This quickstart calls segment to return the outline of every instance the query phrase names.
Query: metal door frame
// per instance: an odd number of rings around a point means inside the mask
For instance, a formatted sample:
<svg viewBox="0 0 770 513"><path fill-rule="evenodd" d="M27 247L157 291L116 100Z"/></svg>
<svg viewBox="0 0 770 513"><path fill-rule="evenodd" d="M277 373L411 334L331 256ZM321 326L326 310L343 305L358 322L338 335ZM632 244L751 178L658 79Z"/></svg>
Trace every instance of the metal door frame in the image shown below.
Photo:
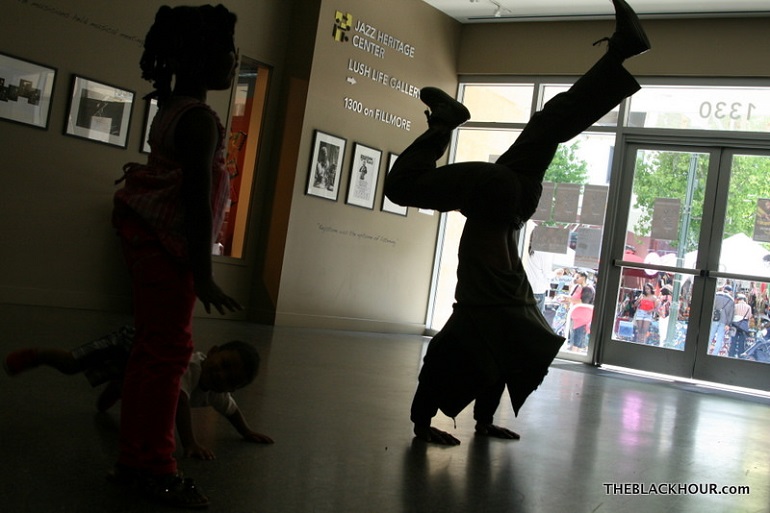
<svg viewBox="0 0 770 513"><path fill-rule="evenodd" d="M598 342L594 348L593 362L598 365L609 365L730 385L770 391L770 369L767 364L708 355L708 343L701 342L703 332L708 336L712 316L703 314L705 305L710 305L716 291L717 278L737 278L770 282L770 278L727 274L716 271L718 263L729 190L730 170L733 155L770 155L770 148L765 141L754 145L751 140L679 137L673 134L653 136L629 134L619 137L619 153L610 186L605 234L610 236L602 246L600 273L601 281L597 290L597 308L592 328ZM622 260L625 244L636 157L638 150L652 150L709 153L709 167L699 242L700 250L694 269L626 262ZM693 275L693 291L688 330L684 350L680 351L614 340L612 336L616 301L621 275L623 265Z"/></svg>

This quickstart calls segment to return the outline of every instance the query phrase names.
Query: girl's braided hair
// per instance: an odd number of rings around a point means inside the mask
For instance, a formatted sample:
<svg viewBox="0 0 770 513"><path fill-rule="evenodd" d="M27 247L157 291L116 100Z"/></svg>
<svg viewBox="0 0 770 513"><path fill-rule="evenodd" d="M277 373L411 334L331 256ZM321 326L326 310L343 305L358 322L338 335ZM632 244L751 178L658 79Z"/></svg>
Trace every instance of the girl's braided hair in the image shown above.
<svg viewBox="0 0 770 513"><path fill-rule="evenodd" d="M216 6L206 5L197 7L187 6L171 7L163 6L157 11L154 23L151 27L145 39L144 50L140 63L143 78L152 82L155 90L145 98L157 98L160 104L170 97L172 89L172 77L181 71L187 73L202 71L207 60L213 55L234 50L233 40L236 15L220 4Z"/></svg>

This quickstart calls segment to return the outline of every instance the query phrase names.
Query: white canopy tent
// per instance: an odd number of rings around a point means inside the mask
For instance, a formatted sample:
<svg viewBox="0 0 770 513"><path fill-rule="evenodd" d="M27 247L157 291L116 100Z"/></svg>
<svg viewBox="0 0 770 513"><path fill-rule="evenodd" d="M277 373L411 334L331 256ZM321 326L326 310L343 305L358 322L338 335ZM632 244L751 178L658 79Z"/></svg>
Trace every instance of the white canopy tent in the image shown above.
<svg viewBox="0 0 770 513"><path fill-rule="evenodd" d="M722 244L718 271L728 273L767 277L770 282L770 252L760 244L744 234L740 233L724 239ZM694 268L697 255L697 250L685 254L685 267Z"/></svg>

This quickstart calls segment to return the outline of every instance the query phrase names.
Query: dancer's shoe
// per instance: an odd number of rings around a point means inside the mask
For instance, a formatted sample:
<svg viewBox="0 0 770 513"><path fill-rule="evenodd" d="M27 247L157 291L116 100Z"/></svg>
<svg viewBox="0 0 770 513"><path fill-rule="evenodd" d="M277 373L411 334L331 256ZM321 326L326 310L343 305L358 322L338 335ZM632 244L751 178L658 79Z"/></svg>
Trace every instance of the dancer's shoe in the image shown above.
<svg viewBox="0 0 770 513"><path fill-rule="evenodd" d="M440 89L433 87L425 87L420 90L420 100L428 106L430 110L428 117L428 122L430 126L440 125L451 130L461 125L470 119L471 115L467 108L462 104Z"/></svg>
<svg viewBox="0 0 770 513"><path fill-rule="evenodd" d="M634 56L642 54L650 49L651 45L638 17L632 8L623 0L612 0L615 10L615 14L616 22L615 31L611 37L605 37L594 43L596 45L603 41L608 41L608 51L616 55L620 60L624 60Z"/></svg>

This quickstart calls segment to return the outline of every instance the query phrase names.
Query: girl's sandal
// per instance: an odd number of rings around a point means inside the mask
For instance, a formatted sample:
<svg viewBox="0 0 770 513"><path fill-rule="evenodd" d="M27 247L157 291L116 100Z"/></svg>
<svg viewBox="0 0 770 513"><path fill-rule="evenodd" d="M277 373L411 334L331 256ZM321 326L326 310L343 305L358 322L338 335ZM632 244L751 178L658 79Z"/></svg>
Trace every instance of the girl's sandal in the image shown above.
<svg viewBox="0 0 770 513"><path fill-rule="evenodd" d="M200 509L208 507L209 503L208 498L199 491L192 478L184 478L181 473L158 476L153 476L146 473L117 463L114 468L107 474L108 481L118 485L124 486L140 493L148 499L173 507L189 509Z"/></svg>

